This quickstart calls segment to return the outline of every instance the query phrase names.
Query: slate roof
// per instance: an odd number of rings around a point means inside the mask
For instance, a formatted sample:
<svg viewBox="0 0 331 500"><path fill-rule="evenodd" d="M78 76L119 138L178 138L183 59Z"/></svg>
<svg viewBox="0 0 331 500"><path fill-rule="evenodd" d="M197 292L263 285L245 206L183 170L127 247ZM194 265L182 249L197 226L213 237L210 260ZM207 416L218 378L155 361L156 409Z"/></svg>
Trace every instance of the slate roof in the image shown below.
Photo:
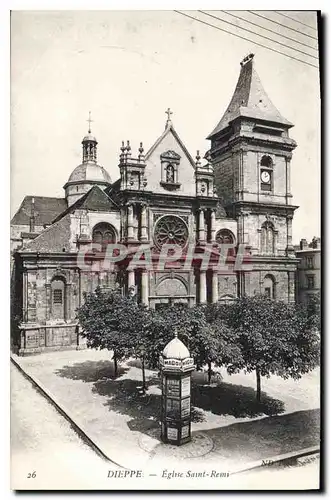
<svg viewBox="0 0 331 500"><path fill-rule="evenodd" d="M85 209L90 211L107 212L116 210L120 210L118 206L99 186L95 185L84 195L69 207L54 220L55 223L62 218L67 214L77 209Z"/></svg>
<svg viewBox="0 0 331 500"><path fill-rule="evenodd" d="M111 199L113 202L119 206L121 201L118 195L121 187L121 178L119 178L109 187L107 187L104 191Z"/></svg>
<svg viewBox="0 0 331 500"><path fill-rule="evenodd" d="M230 122L240 116L276 123L278 123L288 128L293 127L292 123L285 119L271 101L268 96L263 87L260 79L254 68L253 57L248 62L242 65L238 81L233 95L229 105L222 118L218 124L207 138L210 139L224 129L229 126Z"/></svg>
<svg viewBox="0 0 331 500"><path fill-rule="evenodd" d="M67 208L67 204L65 198L59 198L40 196L25 196L20 207L12 219L11 224L16 225L29 225L32 206L32 200L34 197L35 217L35 226L50 225L54 219Z"/></svg>
<svg viewBox="0 0 331 500"><path fill-rule="evenodd" d="M19 249L18 253L25 252L38 252L47 253L70 252L70 216L67 215L41 232L35 239L27 243L23 248Z"/></svg>

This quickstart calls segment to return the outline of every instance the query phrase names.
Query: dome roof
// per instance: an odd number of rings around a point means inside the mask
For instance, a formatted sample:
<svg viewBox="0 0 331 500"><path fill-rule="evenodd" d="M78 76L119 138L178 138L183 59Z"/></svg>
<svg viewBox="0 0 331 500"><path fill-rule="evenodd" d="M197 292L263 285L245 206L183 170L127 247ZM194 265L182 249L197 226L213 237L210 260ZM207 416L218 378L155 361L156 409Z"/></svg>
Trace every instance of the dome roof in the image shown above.
<svg viewBox="0 0 331 500"><path fill-rule="evenodd" d="M80 181L97 181L102 182L111 183L111 179L107 171L102 167L93 162L86 162L76 167L71 174L68 180L69 183Z"/></svg>
<svg viewBox="0 0 331 500"><path fill-rule="evenodd" d="M98 143L97 142L97 141L95 137L96 136L93 136L90 132L83 138L82 142L87 142L89 141Z"/></svg>
<svg viewBox="0 0 331 500"><path fill-rule="evenodd" d="M182 360L190 357L190 354L187 348L184 344L180 339L179 340L176 333L175 337L167 344L162 353L164 358L170 359L175 359Z"/></svg>

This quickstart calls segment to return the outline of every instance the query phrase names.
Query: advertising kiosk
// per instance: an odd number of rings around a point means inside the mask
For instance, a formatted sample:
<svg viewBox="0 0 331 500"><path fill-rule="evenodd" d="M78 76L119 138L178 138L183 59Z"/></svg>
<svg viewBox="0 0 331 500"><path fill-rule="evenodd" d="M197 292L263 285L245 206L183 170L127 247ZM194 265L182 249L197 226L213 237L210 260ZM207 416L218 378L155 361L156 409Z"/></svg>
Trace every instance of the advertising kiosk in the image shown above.
<svg viewBox="0 0 331 500"><path fill-rule="evenodd" d="M194 369L194 361L187 348L175 333L175 337L167 345L160 356L160 365L162 388L161 436L162 442L177 445L181 445L191 441L191 373Z"/></svg>

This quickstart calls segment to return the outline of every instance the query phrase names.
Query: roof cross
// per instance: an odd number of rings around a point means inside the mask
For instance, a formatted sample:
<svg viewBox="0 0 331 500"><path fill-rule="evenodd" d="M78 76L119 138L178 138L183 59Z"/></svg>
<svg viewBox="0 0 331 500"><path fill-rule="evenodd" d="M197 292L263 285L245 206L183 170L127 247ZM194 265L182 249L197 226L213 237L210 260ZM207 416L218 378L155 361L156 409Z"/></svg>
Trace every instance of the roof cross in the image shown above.
<svg viewBox="0 0 331 500"><path fill-rule="evenodd" d="M165 112L168 116L168 120L166 121L171 121L171 116L173 113L170 109L169 107L166 112L165 110Z"/></svg>
<svg viewBox="0 0 331 500"><path fill-rule="evenodd" d="M91 133L91 122L95 121L91 119L91 111L89 111L89 117L87 121L88 121L89 125L88 133Z"/></svg>

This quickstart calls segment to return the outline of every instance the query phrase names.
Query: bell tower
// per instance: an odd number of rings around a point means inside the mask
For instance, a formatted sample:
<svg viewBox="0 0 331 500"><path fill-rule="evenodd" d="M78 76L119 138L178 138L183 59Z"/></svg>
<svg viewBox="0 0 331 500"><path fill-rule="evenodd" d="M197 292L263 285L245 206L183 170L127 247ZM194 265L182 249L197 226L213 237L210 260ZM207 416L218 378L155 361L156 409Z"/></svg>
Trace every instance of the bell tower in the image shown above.
<svg viewBox="0 0 331 500"><path fill-rule="evenodd" d="M294 300L294 278L292 274L286 276L281 273L281 265L289 274L296 270L295 257L292 241L292 221L294 212L297 207L293 206L290 181L290 173L292 153L297 143L289 137L289 129L294 125L281 115L268 96L254 67L254 54L249 54L240 63L241 68L237 84L231 100L223 116L208 138L211 142L211 147L206 156L214 168L216 190L229 217L236 219L238 224L238 243L243 243L249 248L252 256L252 265L258 272L246 277L244 285L240 287L242 293L267 293L275 297ZM266 271L274 286L265 286Z"/></svg>

